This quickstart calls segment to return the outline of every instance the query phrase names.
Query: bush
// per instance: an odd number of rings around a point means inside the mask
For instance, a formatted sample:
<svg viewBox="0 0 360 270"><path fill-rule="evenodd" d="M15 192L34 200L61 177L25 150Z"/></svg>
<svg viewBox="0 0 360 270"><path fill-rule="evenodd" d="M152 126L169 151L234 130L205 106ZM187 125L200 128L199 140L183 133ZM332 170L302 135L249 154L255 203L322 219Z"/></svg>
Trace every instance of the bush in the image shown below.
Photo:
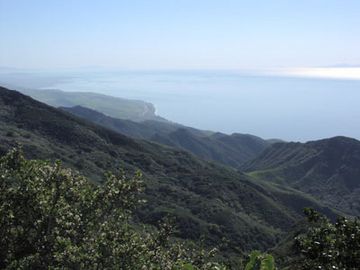
<svg viewBox="0 0 360 270"><path fill-rule="evenodd" d="M15 132L11 131L7 131L6 136L9 137L15 137L16 136Z"/></svg>
<svg viewBox="0 0 360 270"><path fill-rule="evenodd" d="M275 270L274 258L270 255L265 253L265 254L260 253L262 252L257 251L253 251L250 255L249 261L246 266L245 269L246 270Z"/></svg>
<svg viewBox="0 0 360 270"><path fill-rule="evenodd" d="M106 175L106 181L104 185L93 185L86 178L71 170L63 168L59 162L53 164L43 161L29 161L24 158L21 151L14 150L0 159L0 269L7 269L191 269L225 269L224 267L209 261L209 253L204 251L190 250L184 244L168 240L171 233L171 226L163 224L159 230L151 233L146 230L135 230L131 224L131 215L133 210L139 203L139 194L142 190L141 173L137 173L130 179L126 178L123 173Z"/></svg>
<svg viewBox="0 0 360 270"><path fill-rule="evenodd" d="M305 209L305 214L310 224L310 227L306 234L300 236L295 239L295 243L298 251L301 255L299 267L301 269L315 269L354 270L359 269L360 263L360 222L358 218L352 219L341 217L333 224L328 219L311 209Z"/></svg>

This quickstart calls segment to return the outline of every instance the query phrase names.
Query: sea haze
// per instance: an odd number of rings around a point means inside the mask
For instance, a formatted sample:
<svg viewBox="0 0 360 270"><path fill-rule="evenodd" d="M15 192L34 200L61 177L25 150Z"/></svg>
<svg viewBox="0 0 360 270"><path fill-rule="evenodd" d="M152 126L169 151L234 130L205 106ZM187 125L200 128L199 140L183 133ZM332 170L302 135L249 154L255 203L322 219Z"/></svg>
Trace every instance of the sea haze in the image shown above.
<svg viewBox="0 0 360 270"><path fill-rule="evenodd" d="M198 128L230 133L234 132L254 134L266 138L280 138L286 140L304 141L342 135L360 139L360 80L344 80L255 75L250 73L227 71L127 71L102 71L68 72L33 73L0 73L0 82L23 87L52 88L67 91L90 91L120 97L149 101L155 105L158 114L170 120ZM29 80L36 85L24 83Z"/></svg>

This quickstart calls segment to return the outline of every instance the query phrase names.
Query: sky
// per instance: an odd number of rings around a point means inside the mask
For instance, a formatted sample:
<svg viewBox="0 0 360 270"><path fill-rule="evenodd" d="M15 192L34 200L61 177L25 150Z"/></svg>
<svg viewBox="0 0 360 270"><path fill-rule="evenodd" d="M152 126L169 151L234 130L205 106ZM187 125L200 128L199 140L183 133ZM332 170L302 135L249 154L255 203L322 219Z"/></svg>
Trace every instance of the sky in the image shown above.
<svg viewBox="0 0 360 270"><path fill-rule="evenodd" d="M22 68L54 68L113 67L127 69L255 69L360 66L360 0L354 0L224 0L50 0L0 0L0 66Z"/></svg>
<svg viewBox="0 0 360 270"><path fill-rule="evenodd" d="M49 87L72 91L91 91L153 102L161 115L171 120L199 128L228 132L246 132L269 138L274 137L292 140L304 140L343 135L360 138L358 130L360 115L359 101L360 69L360 0L30 0L0 0L0 83L8 82L6 78L16 86L31 87L29 81L37 84L53 82ZM102 76L91 72L95 70L106 71ZM64 76L71 78L58 85ZM9 71L17 73L13 78Z"/></svg>

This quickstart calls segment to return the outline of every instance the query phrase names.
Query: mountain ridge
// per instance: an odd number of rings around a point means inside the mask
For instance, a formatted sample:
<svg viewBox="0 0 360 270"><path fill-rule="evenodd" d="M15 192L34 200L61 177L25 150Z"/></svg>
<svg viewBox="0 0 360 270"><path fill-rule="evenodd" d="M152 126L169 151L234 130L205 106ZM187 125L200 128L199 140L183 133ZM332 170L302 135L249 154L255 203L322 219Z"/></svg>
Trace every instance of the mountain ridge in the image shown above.
<svg viewBox="0 0 360 270"><path fill-rule="evenodd" d="M360 215L360 141L355 139L342 136L335 137L316 141L310 141L306 143L279 143L271 146L253 160L243 164L241 168L252 176L267 181L288 185L311 195L317 198L332 207L334 207L353 215Z"/></svg>
<svg viewBox="0 0 360 270"><path fill-rule="evenodd" d="M62 107L60 106L69 107L79 105L85 106L101 112L104 114L111 116L115 116L122 119L130 119L133 121L140 122L146 120L168 121L165 119L156 115L154 105L146 101L121 98L92 92L67 92L55 89L35 89L21 88L20 92L30 96L35 99L54 107Z"/></svg>
<svg viewBox="0 0 360 270"><path fill-rule="evenodd" d="M83 120L70 114L34 100L15 91L0 88L0 155L21 142L25 153L28 157L54 160L59 159L66 165L80 171L96 182L101 182L101 175L108 170L115 171L121 167L129 174L139 169L143 172L146 188L145 197L148 202L138 211L139 219L147 223L156 224L160 218L170 214L174 216L178 227L178 236L186 239L197 240L203 236L209 248L226 240L227 245L220 248L223 255L245 252L255 248L262 249L273 246L289 228L301 218L303 207L312 207L334 217L336 213L303 193L270 185L265 185L244 174L220 165L203 161L186 152L147 141L133 139Z"/></svg>
<svg viewBox="0 0 360 270"><path fill-rule="evenodd" d="M237 168L242 164L259 154L271 144L267 141L253 135L236 133L229 135L217 132L204 131L174 123L151 121L144 121L140 123L136 123L126 120L119 119L107 116L95 110L80 106L70 107L72 108L61 107L61 109L92 122L108 128L131 137L144 139L156 142L188 151L203 159L217 162Z"/></svg>

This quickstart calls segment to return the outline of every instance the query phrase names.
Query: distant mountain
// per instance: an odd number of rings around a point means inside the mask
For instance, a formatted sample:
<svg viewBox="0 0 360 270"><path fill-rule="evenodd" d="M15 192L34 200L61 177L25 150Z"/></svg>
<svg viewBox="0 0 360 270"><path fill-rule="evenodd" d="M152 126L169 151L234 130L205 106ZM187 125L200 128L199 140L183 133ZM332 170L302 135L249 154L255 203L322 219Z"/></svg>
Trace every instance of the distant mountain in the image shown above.
<svg viewBox="0 0 360 270"><path fill-rule="evenodd" d="M97 182L101 181L101 176L105 171L123 168L128 174L140 168L144 175L147 202L143 208L139 209L139 217L143 222L154 223L169 213L175 217L179 237L196 240L203 236L208 246L227 244L220 247L223 255L236 254L253 249L262 249L273 246L291 226L301 218L303 207L312 207L333 217L335 212L325 207L312 198L292 189L277 187L268 183L263 183L243 174L216 164L205 162L184 151L141 140L135 140L34 100L15 91L0 88L0 155L20 143L28 158L61 159L67 166L75 168Z"/></svg>
<svg viewBox="0 0 360 270"><path fill-rule="evenodd" d="M62 110L70 113L86 120L113 130L130 137L141 139L148 139L159 133L163 134L167 134L176 130L182 126L178 124L171 122L167 122L152 120L146 120L142 122L135 122L130 120L111 117L93 109L87 108L83 106L76 106L72 107L58 107Z"/></svg>
<svg viewBox="0 0 360 270"><path fill-rule="evenodd" d="M312 195L330 206L354 215L360 215L360 141L354 139L343 137L335 137L333 138L305 143L277 143L268 148L258 157L242 166L242 169L250 173L251 176L283 185L287 185Z"/></svg>
<svg viewBox="0 0 360 270"><path fill-rule="evenodd" d="M237 168L246 161L254 158L272 143L258 137L245 134L236 134L229 135L199 130L174 123L169 122L147 121L137 123L130 121L113 118L105 115L94 110L79 106L68 108L60 108L87 120L131 137L145 139L181 149L186 150L203 159L217 162Z"/></svg>
<svg viewBox="0 0 360 270"><path fill-rule="evenodd" d="M63 106L68 107L79 105L93 109L103 113L107 115L122 119L127 119L138 122L148 120L166 121L165 119L160 117L155 114L155 107L150 103L138 100L133 100L108 96L101 94L86 92L68 92L57 90L35 90L22 88L20 91L25 94L28 95L37 100L52 106L57 107Z"/></svg>

